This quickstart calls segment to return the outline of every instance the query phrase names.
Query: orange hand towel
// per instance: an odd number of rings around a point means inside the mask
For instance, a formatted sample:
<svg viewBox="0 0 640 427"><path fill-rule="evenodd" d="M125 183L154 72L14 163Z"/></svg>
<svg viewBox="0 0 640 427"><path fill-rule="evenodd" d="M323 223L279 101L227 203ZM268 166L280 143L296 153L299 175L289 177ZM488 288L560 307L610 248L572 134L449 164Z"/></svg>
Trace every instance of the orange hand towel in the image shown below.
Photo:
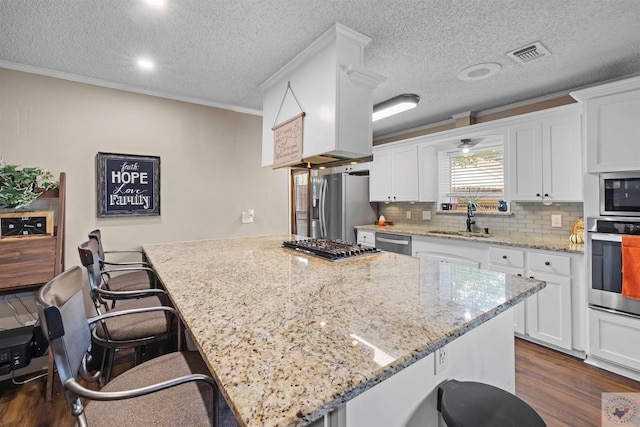
<svg viewBox="0 0 640 427"><path fill-rule="evenodd" d="M623 275L622 286L622 296L635 299L640 299L640 236L623 235L622 238L622 271Z"/></svg>

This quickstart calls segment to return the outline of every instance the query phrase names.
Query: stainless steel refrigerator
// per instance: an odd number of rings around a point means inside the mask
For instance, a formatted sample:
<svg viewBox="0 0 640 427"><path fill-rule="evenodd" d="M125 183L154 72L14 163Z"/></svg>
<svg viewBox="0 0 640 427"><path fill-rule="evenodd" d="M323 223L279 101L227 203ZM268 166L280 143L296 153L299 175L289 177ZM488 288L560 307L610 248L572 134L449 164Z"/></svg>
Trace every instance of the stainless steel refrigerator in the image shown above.
<svg viewBox="0 0 640 427"><path fill-rule="evenodd" d="M318 238L339 239L351 242L356 242L355 225L373 224L377 218L376 212L373 206L369 201L369 177L362 175L351 175L344 172L335 174L311 177L310 202L311 226L310 238Z"/></svg>

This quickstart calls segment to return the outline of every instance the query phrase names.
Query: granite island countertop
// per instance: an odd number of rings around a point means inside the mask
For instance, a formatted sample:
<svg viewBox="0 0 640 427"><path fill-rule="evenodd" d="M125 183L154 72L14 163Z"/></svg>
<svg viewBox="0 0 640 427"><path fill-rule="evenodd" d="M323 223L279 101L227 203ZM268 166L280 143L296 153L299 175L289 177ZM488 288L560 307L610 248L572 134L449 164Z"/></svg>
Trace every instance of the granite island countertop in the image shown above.
<svg viewBox="0 0 640 427"><path fill-rule="evenodd" d="M458 234L449 234L454 232L437 229L433 229L423 226L407 224L398 224L381 226L373 225L360 225L355 227L356 229L380 232L414 235L419 236L468 241L493 245L511 246L535 249L547 250L572 253L584 253L584 244L580 244L570 243L568 239L560 239L523 236L515 234L504 236L489 234L489 238L481 233L475 233L457 232Z"/></svg>
<svg viewBox="0 0 640 427"><path fill-rule="evenodd" d="M282 242L296 236L278 235L146 245L142 248L166 289L237 419L244 426L303 426L319 418L455 339L544 288L544 282L446 263L439 263L392 253L384 253L345 261L333 262L281 247Z"/></svg>

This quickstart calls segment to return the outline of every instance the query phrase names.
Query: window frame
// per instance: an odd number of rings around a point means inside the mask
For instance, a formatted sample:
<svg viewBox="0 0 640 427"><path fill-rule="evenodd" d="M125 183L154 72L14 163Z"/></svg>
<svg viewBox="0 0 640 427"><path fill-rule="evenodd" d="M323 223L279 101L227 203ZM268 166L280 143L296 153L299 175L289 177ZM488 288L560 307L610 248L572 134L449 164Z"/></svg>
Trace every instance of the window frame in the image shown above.
<svg viewBox="0 0 640 427"><path fill-rule="evenodd" d="M451 171L450 164L452 155L462 155L457 148L451 148L451 146L443 147L436 150L437 171L438 175L437 198L439 211L444 205L449 207L449 210L466 210L466 205L460 206L461 202L470 199L475 202L487 201L484 205L479 202L480 210L493 211L497 211L497 201L505 199L507 194L506 145L504 140L495 141L479 144L472 148L470 154L487 151L499 148L502 156L501 162L502 180L501 178L502 192L491 192L481 197L477 197L478 192L469 197L469 193L459 192L452 192L450 181ZM491 181L490 185L495 185ZM481 190L478 194L482 195Z"/></svg>

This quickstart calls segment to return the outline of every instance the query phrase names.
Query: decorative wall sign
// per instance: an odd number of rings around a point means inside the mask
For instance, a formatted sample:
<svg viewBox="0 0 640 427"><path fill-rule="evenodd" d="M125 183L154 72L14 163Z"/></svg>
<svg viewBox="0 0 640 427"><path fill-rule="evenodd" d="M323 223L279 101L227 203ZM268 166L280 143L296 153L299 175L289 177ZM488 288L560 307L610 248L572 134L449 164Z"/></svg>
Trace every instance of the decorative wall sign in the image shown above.
<svg viewBox="0 0 640 427"><path fill-rule="evenodd" d="M118 154L110 153L97 153L97 179L98 217L135 216L155 216L160 215L160 157Z"/></svg>
<svg viewBox="0 0 640 427"><path fill-rule="evenodd" d="M302 162L303 147L302 143L303 137L303 118L306 114L303 112L298 115L272 128L274 132L274 154L273 169L294 165Z"/></svg>
<svg viewBox="0 0 640 427"><path fill-rule="evenodd" d="M302 162L303 150L303 120L305 114L291 86L289 81L275 119L272 129L274 132L274 156L272 169L290 166L298 164ZM290 91L301 113L281 123L276 125L279 116L287 96Z"/></svg>

